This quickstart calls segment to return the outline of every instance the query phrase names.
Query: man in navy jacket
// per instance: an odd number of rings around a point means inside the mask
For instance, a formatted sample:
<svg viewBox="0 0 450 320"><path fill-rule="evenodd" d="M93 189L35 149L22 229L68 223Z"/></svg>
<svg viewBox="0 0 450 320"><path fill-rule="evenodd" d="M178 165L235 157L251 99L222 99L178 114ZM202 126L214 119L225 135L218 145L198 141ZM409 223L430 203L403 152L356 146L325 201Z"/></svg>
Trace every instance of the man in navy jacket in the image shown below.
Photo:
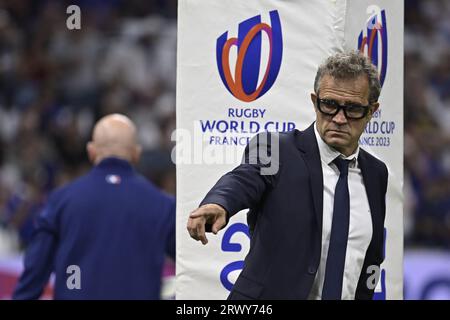
<svg viewBox="0 0 450 320"><path fill-rule="evenodd" d="M206 244L205 231L211 231L215 234L227 224L231 216L243 209L249 208L248 221L251 236L250 249L243 268L230 294L229 299L372 299L378 276L379 267L383 260L383 232L388 172L385 164L359 147L358 141L366 125L379 106L377 101L381 90L376 69L367 58L356 52L337 54L328 58L318 69L311 98L316 114L316 121L303 132L295 131L279 134L259 134L247 145L243 163L232 171L224 175L208 193L198 209L191 213L186 225L191 237Z"/></svg>
<svg viewBox="0 0 450 320"><path fill-rule="evenodd" d="M143 177L136 173L131 165L137 163L140 157L141 148L137 142L135 125L126 117L118 114L103 117L95 126L92 141L88 143L87 149L90 160L95 165L92 170L82 177L52 193L45 208L38 218L34 237L27 250L24 263L25 267L13 295L13 299L36 299L40 297L52 271L55 275L54 299L160 299L162 270L166 254L175 259L175 203L173 198L161 192Z"/></svg>

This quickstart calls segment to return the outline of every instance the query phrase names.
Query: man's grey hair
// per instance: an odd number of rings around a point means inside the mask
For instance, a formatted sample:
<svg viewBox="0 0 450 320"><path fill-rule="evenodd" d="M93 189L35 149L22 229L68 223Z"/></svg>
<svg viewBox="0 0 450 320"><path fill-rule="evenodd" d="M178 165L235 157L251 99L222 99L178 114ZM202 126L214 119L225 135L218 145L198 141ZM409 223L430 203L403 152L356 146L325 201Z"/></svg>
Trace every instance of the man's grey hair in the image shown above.
<svg viewBox="0 0 450 320"><path fill-rule="evenodd" d="M349 51L351 52L338 53L326 59L324 63L319 66L315 79L314 86L314 90L317 95L319 92L321 79L325 75L329 75L335 79L340 79L345 80L358 78L359 76L364 75L368 76L369 86L369 103L377 102L381 91L381 87L377 68L372 64L370 59L358 51Z"/></svg>

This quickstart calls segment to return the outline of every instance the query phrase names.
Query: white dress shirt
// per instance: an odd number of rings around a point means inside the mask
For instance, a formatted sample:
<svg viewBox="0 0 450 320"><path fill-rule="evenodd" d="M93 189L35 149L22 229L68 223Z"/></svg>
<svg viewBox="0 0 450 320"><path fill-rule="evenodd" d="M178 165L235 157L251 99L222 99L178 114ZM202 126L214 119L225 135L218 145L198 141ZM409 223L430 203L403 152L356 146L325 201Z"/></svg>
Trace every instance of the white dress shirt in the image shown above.
<svg viewBox="0 0 450 320"><path fill-rule="evenodd" d="M348 183L350 202L350 213L349 230L345 261L342 294L341 298L346 300L355 298L356 290L367 250L372 237L372 221L368 199L363 181L361 170L358 165L359 146L353 155L346 157L333 148L329 146L323 141L318 132L315 124L314 128L320 154L323 176L323 209L322 242L321 258L319 266L309 298L312 300L320 300L322 295L322 291L325 275L326 264L330 239L333 213L335 187L339 177L339 171L333 160L339 156L348 160L352 160L349 165L348 179Z"/></svg>

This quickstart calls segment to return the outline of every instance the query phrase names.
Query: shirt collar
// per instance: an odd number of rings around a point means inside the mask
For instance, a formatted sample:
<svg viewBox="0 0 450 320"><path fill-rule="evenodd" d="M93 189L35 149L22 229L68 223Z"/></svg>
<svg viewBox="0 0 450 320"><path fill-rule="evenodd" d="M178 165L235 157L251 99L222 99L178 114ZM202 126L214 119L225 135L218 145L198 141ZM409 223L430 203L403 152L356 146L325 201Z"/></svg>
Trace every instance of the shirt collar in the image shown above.
<svg viewBox="0 0 450 320"><path fill-rule="evenodd" d="M358 163L357 162L359 151L360 150L359 145L353 154L347 157L332 147L325 143L325 142L321 137L316 127L317 124L315 122L314 130L319 150L321 160L325 162L329 166L338 156L346 160L351 160L350 167L357 167Z"/></svg>
<svg viewBox="0 0 450 320"><path fill-rule="evenodd" d="M111 156L103 159L93 168L96 170L117 171L124 172L131 172L134 170L130 163L127 160L116 157Z"/></svg>

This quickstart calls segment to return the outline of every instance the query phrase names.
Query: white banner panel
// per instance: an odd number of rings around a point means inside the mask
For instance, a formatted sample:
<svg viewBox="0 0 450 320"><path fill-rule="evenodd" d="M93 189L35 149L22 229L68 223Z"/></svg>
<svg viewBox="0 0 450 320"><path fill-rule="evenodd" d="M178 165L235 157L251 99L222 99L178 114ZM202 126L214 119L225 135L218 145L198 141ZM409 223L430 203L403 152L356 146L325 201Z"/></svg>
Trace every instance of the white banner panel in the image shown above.
<svg viewBox="0 0 450 320"><path fill-rule="evenodd" d="M385 238L385 260L381 267L381 280L376 290L378 299L403 299L403 147L403 9L403 0L379 0L375 1L365 0L352 0L347 2L347 9L345 31L345 49L360 49L367 55L371 57L374 64L378 66L382 86L382 90L379 101L380 107L367 127L360 140L361 146L384 161L388 165L389 172L388 189L386 203Z"/></svg>
<svg viewBox="0 0 450 320"><path fill-rule="evenodd" d="M353 15L361 17L362 24L354 27L353 38L346 33L346 10L359 10L344 0L329 1L291 0L180 0L179 4L178 25L177 124L176 140L177 182L177 262L176 299L225 299L240 271L249 246L248 231L245 212L240 212L231 219L227 227L216 236L208 234L209 243L205 246L191 239L186 230L188 214L196 208L207 192L222 175L239 164L243 150L249 138L262 131L287 131L295 128L303 130L316 119L310 97L318 65L328 56L349 46L357 48L356 41L368 18L365 7ZM401 143L402 125L399 121L391 138L393 147L372 147L377 155L388 163L392 173L401 172L402 162L391 166L391 161L403 161L402 148L393 149ZM401 259L384 265L388 281L402 281L395 275L401 272ZM397 203L392 210L401 209L401 194L388 197ZM400 120L402 116L402 100L396 100L395 109ZM402 65L402 57L388 57L392 63ZM401 225L394 224L392 229L399 228L397 237L401 240ZM392 80L389 65L385 85ZM394 241L394 231L389 227L389 240ZM394 12L388 14L390 23L394 26ZM386 158L387 150L397 157ZM401 296L388 294L387 298L400 298ZM385 112L382 119L393 119ZM403 178L397 175L400 187ZM400 94L403 87L397 87ZM401 85L401 79L395 85Z"/></svg>

